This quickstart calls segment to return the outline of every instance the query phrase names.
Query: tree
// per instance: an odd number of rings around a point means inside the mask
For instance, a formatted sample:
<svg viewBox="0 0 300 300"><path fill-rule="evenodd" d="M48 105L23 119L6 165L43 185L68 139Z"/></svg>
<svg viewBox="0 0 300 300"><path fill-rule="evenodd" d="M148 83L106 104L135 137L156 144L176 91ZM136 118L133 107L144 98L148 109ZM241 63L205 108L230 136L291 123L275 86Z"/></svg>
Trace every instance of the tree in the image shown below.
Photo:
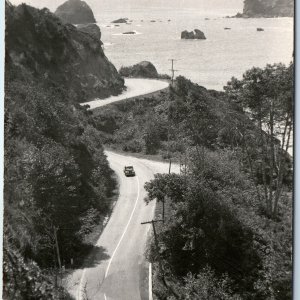
<svg viewBox="0 0 300 300"><path fill-rule="evenodd" d="M261 214L259 201L256 196L255 187L248 174L242 170L234 151L204 151L204 158L199 158L196 148L190 154L187 175L169 174L156 175L154 179L145 185L148 195L147 201L167 199L168 215L164 225L158 226L158 240L160 257L163 261L166 278L168 282L178 282L178 289L187 288L187 292L182 296L189 295L190 299L210 299L200 287L206 287L208 295L213 299L217 298L218 293L223 294L224 299L239 299L235 294L239 294L242 299L284 299L288 296L291 283L289 246L292 238L289 225L288 218L281 222L270 220ZM213 271L215 280L211 279L211 285L207 282L209 275L205 276L203 272L207 265ZM154 247L148 250L148 257L155 262L157 256L153 255ZM220 284L225 275L228 279L226 288L222 289ZM188 278L186 284L182 283L182 278ZM194 278L199 275L199 281ZM287 205L287 212L291 208Z"/></svg>
<svg viewBox="0 0 300 300"><path fill-rule="evenodd" d="M273 65L267 65L264 69L258 68L253 68L245 73L242 80L232 79L225 88L226 91L232 101L239 104L255 123L257 127L256 135L251 135L243 125L236 129L241 136L246 155L247 155L252 175L255 176L255 167L262 176L263 191L260 195L265 201L267 214L271 217L276 218L278 214L278 205L280 197L282 193L284 175L287 175L287 169L288 151L290 147L291 137L293 130L293 63L288 67L282 64L275 64Z"/></svg>
<svg viewBox="0 0 300 300"><path fill-rule="evenodd" d="M165 121L158 117L151 118L147 117L146 120L145 124L143 137L145 144L146 150L146 154L156 154L161 145L161 141L167 139L167 130Z"/></svg>
<svg viewBox="0 0 300 300"><path fill-rule="evenodd" d="M78 264L89 246L83 243L85 236L89 231L90 227L103 218L109 209L109 198L116 185L112 177L112 171L103 152L102 142L98 131L93 127L90 115L85 109L72 102L61 88L53 87L45 87L42 83L33 85L25 80L10 80L6 88L5 115L5 142L4 207L5 237L8 241L6 247L16 252L18 257L14 263L9 260L11 256L5 255L4 261L9 267L5 270L8 280L15 280L17 292L23 293L23 298L43 299L35 289L34 280L31 271L32 261L36 262L36 268L43 276L48 274L49 270L58 267L76 257ZM24 260L24 272L17 274L19 265L22 269ZM10 299L19 299L17 294ZM48 299L53 299L49 296L44 296ZM12 276L17 276L16 280Z"/></svg>

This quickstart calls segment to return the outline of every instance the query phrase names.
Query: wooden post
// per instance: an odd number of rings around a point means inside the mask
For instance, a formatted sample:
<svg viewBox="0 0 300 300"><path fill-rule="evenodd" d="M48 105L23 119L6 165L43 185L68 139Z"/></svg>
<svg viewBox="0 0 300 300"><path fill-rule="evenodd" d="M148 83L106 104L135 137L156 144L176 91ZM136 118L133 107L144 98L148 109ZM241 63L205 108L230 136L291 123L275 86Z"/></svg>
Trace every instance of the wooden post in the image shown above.
<svg viewBox="0 0 300 300"><path fill-rule="evenodd" d="M57 292L58 285L57 278L58 277L57 274L57 270L56 255L56 250L54 244L53 246L53 250L54 266L54 283L55 291Z"/></svg>
<svg viewBox="0 0 300 300"><path fill-rule="evenodd" d="M184 166L184 174L186 177L186 168L187 160L185 155Z"/></svg>
<svg viewBox="0 0 300 300"><path fill-rule="evenodd" d="M171 59L171 71L172 73L171 80L173 86L174 78L174 59Z"/></svg>
<svg viewBox="0 0 300 300"><path fill-rule="evenodd" d="M180 165L180 171L179 169L180 172L180 176L182 172L182 157L180 153L180 162L179 167Z"/></svg>
<svg viewBox="0 0 300 300"><path fill-rule="evenodd" d="M163 206L162 219L163 224L165 221L165 196L162 202L163 202Z"/></svg>
<svg viewBox="0 0 300 300"><path fill-rule="evenodd" d="M154 235L155 241L157 252L159 259L158 259L160 271L162 278L164 278L164 273L160 257L159 252L159 247L158 242L157 235L155 227L155 221L152 220L151 222L152 224Z"/></svg>
<svg viewBox="0 0 300 300"><path fill-rule="evenodd" d="M145 222L140 223L143 225L148 224L152 224L152 225L154 236L155 243L158 256L158 260L160 272L164 282L165 282L164 279L164 274L162 265L159 253L159 248L157 235L155 225L156 222L163 222L163 220L151 220L153 221Z"/></svg>
<svg viewBox="0 0 300 300"><path fill-rule="evenodd" d="M175 72L179 71L177 70L175 70L174 67L174 63L175 59L169 59L171 62L171 68L170 70L172 74L171 77L171 81L173 87L174 82Z"/></svg>
<svg viewBox="0 0 300 300"><path fill-rule="evenodd" d="M60 285L62 282L62 272L61 274L62 268L60 254L58 242L57 238L57 234L58 228L57 229L54 225L54 234L55 242L57 257L58 264L60 277L60 282L61 280Z"/></svg>
<svg viewBox="0 0 300 300"><path fill-rule="evenodd" d="M159 254L159 248L157 235L155 225L156 222L163 222L163 220L151 220L153 221L144 222L140 223L143 225L148 224L152 224L154 236L155 243L158 256L158 261L161 278L163 283L168 290L174 295L176 299L179 299L179 295L169 286L168 285L165 279L164 272L162 264L160 255Z"/></svg>
<svg viewBox="0 0 300 300"><path fill-rule="evenodd" d="M57 255L57 257L59 269L61 269L61 262L59 249L57 237L57 233L58 229L55 227L54 226L54 231L55 243Z"/></svg>

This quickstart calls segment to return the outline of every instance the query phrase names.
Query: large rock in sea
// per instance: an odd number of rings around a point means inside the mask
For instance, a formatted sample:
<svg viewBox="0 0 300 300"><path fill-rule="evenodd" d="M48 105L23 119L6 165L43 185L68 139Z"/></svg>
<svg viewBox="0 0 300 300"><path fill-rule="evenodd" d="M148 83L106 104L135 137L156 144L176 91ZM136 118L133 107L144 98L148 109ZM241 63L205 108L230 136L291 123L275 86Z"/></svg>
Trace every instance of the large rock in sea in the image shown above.
<svg viewBox="0 0 300 300"><path fill-rule="evenodd" d="M121 18L116 20L115 20L110 23L120 24L123 23L127 23L128 22L128 18Z"/></svg>
<svg viewBox="0 0 300 300"><path fill-rule="evenodd" d="M189 32L186 30L182 32L181 35L181 39L194 39L194 33L193 31Z"/></svg>
<svg viewBox="0 0 300 300"><path fill-rule="evenodd" d="M14 70L14 73L26 77L30 82L31 78L41 80L46 87L64 86L67 93L76 97L81 102L87 101L97 97L102 98L120 93L124 88L124 80L118 73L116 69L108 60L103 51L101 41L84 32L80 31L74 26L70 24L63 24L61 20L47 9L38 10L25 4L16 7L12 6L6 12L6 40L5 47L6 55L5 66L7 70Z"/></svg>
<svg viewBox="0 0 300 300"><path fill-rule="evenodd" d="M181 39L206 39L206 38L203 32L198 29L194 29L196 30L190 32L186 30L181 33Z"/></svg>
<svg viewBox="0 0 300 300"><path fill-rule="evenodd" d="M159 75L155 67L151 62L147 61L143 61L130 67L121 67L120 71L119 69L119 74L124 77L133 77L152 78L157 78L160 76Z"/></svg>
<svg viewBox="0 0 300 300"><path fill-rule="evenodd" d="M77 0L68 0L57 8L55 12L55 13L62 21L66 23L77 24L83 24L96 23L96 21L93 12L86 2L85 1Z"/></svg>
<svg viewBox="0 0 300 300"><path fill-rule="evenodd" d="M196 29L194 30L195 34L195 39L206 39L206 38L203 32L198 29Z"/></svg>
<svg viewBox="0 0 300 300"><path fill-rule="evenodd" d="M102 39L101 38L101 32L99 27L95 24L80 24L76 27L81 31L87 33L94 37L98 40Z"/></svg>
<svg viewBox="0 0 300 300"><path fill-rule="evenodd" d="M245 0L244 3L243 13L237 13L236 17L252 18L261 17L294 17L294 0Z"/></svg>
<svg viewBox="0 0 300 300"><path fill-rule="evenodd" d="M134 31L127 31L129 32L124 32L123 35L134 35L137 33Z"/></svg>

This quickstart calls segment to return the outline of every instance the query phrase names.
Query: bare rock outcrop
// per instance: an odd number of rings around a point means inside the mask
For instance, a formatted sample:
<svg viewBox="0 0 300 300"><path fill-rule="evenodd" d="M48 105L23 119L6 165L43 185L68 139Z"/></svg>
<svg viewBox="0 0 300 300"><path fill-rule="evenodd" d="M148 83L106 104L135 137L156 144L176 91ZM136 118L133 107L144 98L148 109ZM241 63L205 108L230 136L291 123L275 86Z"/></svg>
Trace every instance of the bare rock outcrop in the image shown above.
<svg viewBox="0 0 300 300"><path fill-rule="evenodd" d="M95 24L81 24L76 27L81 31L87 33L94 37L98 40L102 39L101 38L101 32L99 27Z"/></svg>
<svg viewBox="0 0 300 300"><path fill-rule="evenodd" d="M96 21L92 10L85 1L79 0L68 0L57 8L55 12L55 13L64 23L79 24L83 24L96 23Z"/></svg>
<svg viewBox="0 0 300 300"><path fill-rule="evenodd" d="M246 18L269 17L294 17L294 0L245 0L244 3L243 13L239 13L235 16L238 18Z"/></svg>
<svg viewBox="0 0 300 300"><path fill-rule="evenodd" d="M197 29L194 29L196 30L190 32L186 30L181 33L181 39L201 39L205 40L206 39L205 35L201 30Z"/></svg>
<svg viewBox="0 0 300 300"><path fill-rule="evenodd" d="M157 78L160 76L159 75L155 67L151 62L147 61L143 61L130 67L122 67L119 71L120 75L126 77L133 77L152 78Z"/></svg>

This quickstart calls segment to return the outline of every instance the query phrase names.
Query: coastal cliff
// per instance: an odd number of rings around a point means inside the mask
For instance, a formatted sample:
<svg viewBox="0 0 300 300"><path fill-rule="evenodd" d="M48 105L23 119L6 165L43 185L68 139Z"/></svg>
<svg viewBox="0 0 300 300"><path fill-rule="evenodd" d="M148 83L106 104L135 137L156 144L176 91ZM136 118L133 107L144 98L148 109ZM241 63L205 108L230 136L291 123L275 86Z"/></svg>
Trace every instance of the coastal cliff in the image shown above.
<svg viewBox="0 0 300 300"><path fill-rule="evenodd" d="M249 18L256 17L294 17L294 0L244 0L244 6L243 13L238 13L236 17L246 17L244 18L251 17Z"/></svg>
<svg viewBox="0 0 300 300"><path fill-rule="evenodd" d="M119 75L115 67L109 62L102 49L102 42L91 34L79 30L74 26L70 24L63 24L60 19L53 14L47 9L39 10L24 4L15 7L10 5L6 5L6 69L10 71L10 75L13 71L15 76L21 76L33 78L43 82L47 85L63 85L65 89L69 94L73 93L79 101L83 102L95 97L101 98L120 93L124 87L124 81Z"/></svg>

